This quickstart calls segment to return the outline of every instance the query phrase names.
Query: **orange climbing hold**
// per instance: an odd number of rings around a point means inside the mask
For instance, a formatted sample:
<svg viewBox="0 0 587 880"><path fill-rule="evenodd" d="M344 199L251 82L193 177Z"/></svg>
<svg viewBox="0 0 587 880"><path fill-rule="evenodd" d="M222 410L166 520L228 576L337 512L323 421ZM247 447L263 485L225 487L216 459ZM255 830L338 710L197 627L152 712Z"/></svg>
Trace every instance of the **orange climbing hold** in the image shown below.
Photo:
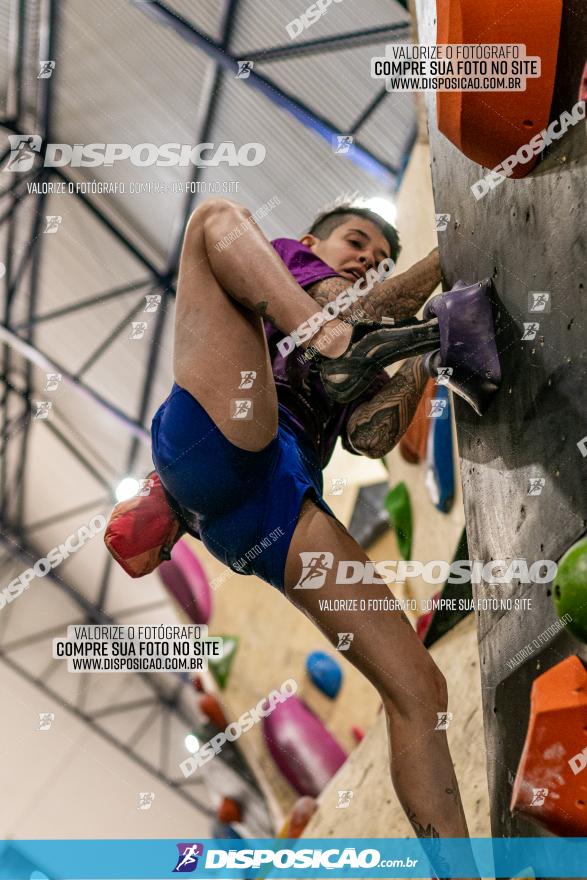
<svg viewBox="0 0 587 880"><path fill-rule="evenodd" d="M199 705L201 710L209 721L219 730L224 730L227 725L227 721L219 701L214 695L209 694L205 694L200 698Z"/></svg>
<svg viewBox="0 0 587 880"><path fill-rule="evenodd" d="M511 810L519 813L545 827L549 832L561 836L587 836L587 671L579 657L571 656L535 679L532 689L529 726L512 793Z"/></svg>
<svg viewBox="0 0 587 880"><path fill-rule="evenodd" d="M526 3L513 3L509 0L437 0L437 44L526 44L526 56L537 56L541 59L540 77L526 77L526 89L522 91L437 92L437 113L439 130L470 159L491 170L518 151L549 124L556 72L563 0L541 0L539 14ZM525 176L538 160L534 155L529 161L517 162L512 168L510 176L516 178ZM489 60L488 76L492 68Z"/></svg>
<svg viewBox="0 0 587 880"><path fill-rule="evenodd" d="M242 813L240 805L234 798L224 797L217 811L217 817L218 821L224 824L230 824L236 822L240 822L242 817Z"/></svg>

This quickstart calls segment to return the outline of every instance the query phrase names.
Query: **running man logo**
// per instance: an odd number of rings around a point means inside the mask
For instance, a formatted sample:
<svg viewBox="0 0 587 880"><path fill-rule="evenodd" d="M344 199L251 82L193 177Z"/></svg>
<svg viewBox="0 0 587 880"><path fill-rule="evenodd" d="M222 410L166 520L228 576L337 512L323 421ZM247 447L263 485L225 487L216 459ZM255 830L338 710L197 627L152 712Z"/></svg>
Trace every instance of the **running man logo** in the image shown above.
<svg viewBox="0 0 587 880"><path fill-rule="evenodd" d="M50 729L55 718L55 714L51 712L44 712L39 714L39 726L36 730L43 731L51 730Z"/></svg>
<svg viewBox="0 0 587 880"><path fill-rule="evenodd" d="M33 419L37 419L41 420L48 419L51 413L53 407L53 403L49 401L37 400L32 400L33 408Z"/></svg>
<svg viewBox="0 0 587 880"><path fill-rule="evenodd" d="M146 810L150 809L155 797L155 792L139 792L139 798L138 809L142 810Z"/></svg>
<svg viewBox="0 0 587 880"><path fill-rule="evenodd" d="M249 399L235 399L231 401L231 418L238 420L252 419L253 415L253 401Z"/></svg>
<svg viewBox="0 0 587 880"><path fill-rule="evenodd" d="M338 790L338 798L337 809L345 809L349 807L353 796L353 790Z"/></svg>
<svg viewBox="0 0 587 880"><path fill-rule="evenodd" d="M434 382L438 385L448 385L451 377L453 373L453 367L439 367L437 370L437 375Z"/></svg>
<svg viewBox="0 0 587 880"><path fill-rule="evenodd" d="M10 156L3 170L11 172L26 172L32 169L36 155L40 154L42 143L42 138L38 135L10 135L8 138L11 150Z"/></svg>
<svg viewBox="0 0 587 880"><path fill-rule="evenodd" d="M250 370L246 371L241 371L240 376L241 376L241 380L239 385L239 389L248 389L252 388L255 379L257 375L256 371Z"/></svg>
<svg viewBox="0 0 587 880"><path fill-rule="evenodd" d="M445 419L448 417L448 400L444 399L434 399L429 401L428 402L428 418Z"/></svg>
<svg viewBox="0 0 587 880"><path fill-rule="evenodd" d="M179 853L177 863L172 872L193 872L196 868L198 864L198 858L202 856L204 851L204 846L200 843L178 843L177 846Z"/></svg>
<svg viewBox="0 0 587 880"><path fill-rule="evenodd" d="M541 494L545 484L545 478L533 478L529 480L529 485L527 494L530 496L538 496Z"/></svg>
<svg viewBox="0 0 587 880"><path fill-rule="evenodd" d="M532 788L533 794L530 806L542 806L545 802L545 800L548 795L548 788Z"/></svg>
<svg viewBox="0 0 587 880"><path fill-rule="evenodd" d="M327 571L333 568L334 558L332 552L302 552L299 554L302 565L302 571L299 580L293 589L320 589L325 583Z"/></svg>
<svg viewBox="0 0 587 880"><path fill-rule="evenodd" d="M253 69L254 62L244 60L246 61L237 61L238 69L235 78L248 79Z"/></svg>
<svg viewBox="0 0 587 880"><path fill-rule="evenodd" d="M444 214L435 214L435 222L433 227L435 231L446 231L451 218L451 214Z"/></svg>
<svg viewBox="0 0 587 880"><path fill-rule="evenodd" d="M147 322L131 322L132 325L129 338L132 340L141 339L143 338L148 325Z"/></svg>
<svg viewBox="0 0 587 880"><path fill-rule="evenodd" d="M551 309L551 296L549 292L540 291L532 291L528 293L529 312L533 313L538 312L548 313Z"/></svg>
<svg viewBox="0 0 587 880"><path fill-rule="evenodd" d="M348 651L354 638L354 633L337 633L338 639L337 650L344 651Z"/></svg>
<svg viewBox="0 0 587 880"><path fill-rule="evenodd" d="M350 150L353 143L354 139L352 135L336 135L336 141L334 144L334 152L338 154L347 154Z"/></svg>
<svg viewBox="0 0 587 880"><path fill-rule="evenodd" d="M62 380L62 374L55 372L47 372L46 375L46 380L45 391L49 392L56 391L59 387Z"/></svg>
<svg viewBox="0 0 587 880"><path fill-rule="evenodd" d="M53 234L57 232L61 225L62 221L62 215L47 215L45 218L46 223L44 231L43 229L44 234Z"/></svg>
<svg viewBox="0 0 587 880"><path fill-rule="evenodd" d="M342 495L345 488L347 484L347 478L336 477L331 479L331 485L329 495L334 496L338 496Z"/></svg>
<svg viewBox="0 0 587 880"><path fill-rule="evenodd" d="M435 730L447 730L453 718L453 713L449 712L437 712L437 722Z"/></svg>
<svg viewBox="0 0 587 880"><path fill-rule="evenodd" d="M523 329L522 340L527 341L531 341L535 339L540 326L538 322L524 322L523 325L524 331Z"/></svg>
<svg viewBox="0 0 587 880"><path fill-rule="evenodd" d="M41 63L40 70L37 79L46 79L50 78L54 69L55 69L56 63L54 60L49 60Z"/></svg>
<svg viewBox="0 0 587 880"><path fill-rule="evenodd" d="M158 307L161 302L162 296L157 294L153 295L145 295L146 304L143 311L152 313L157 311Z"/></svg>

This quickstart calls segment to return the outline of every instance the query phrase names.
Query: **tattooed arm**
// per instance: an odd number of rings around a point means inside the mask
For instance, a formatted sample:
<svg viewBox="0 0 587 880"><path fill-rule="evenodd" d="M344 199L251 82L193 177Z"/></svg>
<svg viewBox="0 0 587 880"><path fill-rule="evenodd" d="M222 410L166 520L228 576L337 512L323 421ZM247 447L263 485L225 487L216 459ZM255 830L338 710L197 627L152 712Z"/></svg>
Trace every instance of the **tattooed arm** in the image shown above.
<svg viewBox="0 0 587 880"><path fill-rule="evenodd" d="M355 451L370 458L381 458L391 450L399 441L411 422L429 376L423 367L423 358L420 356L406 360L386 385L369 400L358 406L349 419L346 430L349 442Z"/></svg>
<svg viewBox="0 0 587 880"><path fill-rule="evenodd" d="M400 320L414 316L440 282L441 276L438 249L435 249L426 257L401 274L393 276L373 285L371 291L341 313L341 317L351 316L378 320L384 316L391 317ZM310 294L321 307L335 299L336 295L351 286L345 278L333 277L317 282L307 289Z"/></svg>

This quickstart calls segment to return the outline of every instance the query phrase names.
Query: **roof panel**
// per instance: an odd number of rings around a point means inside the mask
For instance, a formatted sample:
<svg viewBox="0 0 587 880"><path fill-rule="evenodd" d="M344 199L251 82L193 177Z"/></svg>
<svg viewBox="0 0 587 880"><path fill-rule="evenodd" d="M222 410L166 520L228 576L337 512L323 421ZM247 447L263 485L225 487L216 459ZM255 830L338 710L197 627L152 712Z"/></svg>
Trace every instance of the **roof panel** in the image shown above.
<svg viewBox="0 0 587 880"><path fill-rule="evenodd" d="M269 14L266 0L240 0L235 37L232 44L234 51L246 58L246 50L264 49L278 45L294 45L298 41L313 40L328 36L347 33L404 21L410 22L409 13L399 4L390 0L354 0L336 0L326 7L326 11L315 23L305 27L301 33L292 40L286 26L295 19L300 19L307 8L313 4L308 0L283 0L271 4ZM296 25L297 31L302 25Z"/></svg>

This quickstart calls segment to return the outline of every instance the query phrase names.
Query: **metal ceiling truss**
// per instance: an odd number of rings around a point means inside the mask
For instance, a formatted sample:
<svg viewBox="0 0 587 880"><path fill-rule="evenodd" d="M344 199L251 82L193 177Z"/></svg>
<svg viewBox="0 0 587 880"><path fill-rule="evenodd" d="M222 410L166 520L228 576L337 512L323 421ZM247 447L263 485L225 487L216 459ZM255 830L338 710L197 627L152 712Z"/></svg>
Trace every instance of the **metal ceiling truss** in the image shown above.
<svg viewBox="0 0 587 880"><path fill-rule="evenodd" d="M0 565L3 575L20 560L28 566L43 555L42 549L33 545L32 536L43 528L113 503L113 479L51 418L41 423L105 490L103 497L28 524L24 522L25 476L32 416L30 403L35 391L33 368L62 374L63 379L124 425L129 439L127 473L133 473L140 443L149 443L149 433L145 425L167 311L164 302L157 313L137 412L121 411L84 382L84 374L108 349L145 302L145 291L161 293L167 300L175 295L173 280L177 270L185 222L194 205L190 197L164 270L98 206L81 192L68 197L77 198L148 274L64 307L41 313L38 308L39 283L43 266L43 227L47 195L26 191L31 180L70 179L61 169L43 169L44 150L52 137L52 94L58 66L50 78L38 80L37 131L43 142L35 168L29 173L18 173L0 192L0 225L6 225L4 308L0 330L3 384L0 438L1 541L7 552ZM160 674L173 685L171 690L150 674L140 675L153 694L147 701L132 701L93 713L84 708L93 677L80 675L80 688L74 702L47 682L59 664L51 658L41 675L33 675L18 659L18 649L48 640L48 631L11 642L6 637L12 606L7 604L2 614L3 634L0 655L8 665L52 699L54 705L64 706L94 731L208 817L215 815L206 801L193 795L193 789L205 783L206 773L179 780L169 767L169 732L173 718L188 732L195 729L206 738L216 731L184 710L185 688L191 693L192 683L187 675ZM135 292L139 299L74 374L42 353L35 344L35 327ZM91 602L64 579L52 572L44 581L60 589L81 608L82 622L117 623L104 610L107 604L111 558L107 555L97 602ZM13 45L13 83L8 89L15 112L1 123L10 133L26 135L22 127L23 111L19 84L23 76L22 46L25 35L25 3L17 3L12 12L18 15L18 45ZM235 772L258 811L263 800L254 779L234 746L223 750L221 758L227 785ZM58 0L41 0L40 61L56 58ZM133 712L144 706L144 721L125 739L116 737L101 722L102 717ZM200 107L197 140L207 140L213 123L218 77ZM158 763L141 754L141 741L160 719ZM21 244L28 215L32 214L27 247L19 262L15 257L15 243ZM230 34L236 3L232 0L226 4L226 34ZM24 319L13 320L17 299L26 306ZM17 401L22 405L19 419L8 416ZM8 474L9 446L17 461ZM10 155L10 146L1 156L0 167ZM54 634L64 632L64 624Z"/></svg>
<svg viewBox="0 0 587 880"><path fill-rule="evenodd" d="M8 552L0 564L34 561L43 555L32 538L39 530L112 502L112 475L105 461L84 452L78 437L49 418L42 424L105 490L104 496L27 524L25 520L25 490L34 388L34 369L61 373L63 380L122 425L129 439L126 473L134 473L141 444L150 442L146 423L169 303L173 299L184 229L198 197L187 194L168 256L163 263L150 255L145 245L132 240L115 218L85 194L76 191L67 197L77 199L125 251L135 258L142 274L133 280L62 307L43 312L38 309L39 285L43 269L43 224L48 196L26 191L29 181L59 180L75 182L62 168L43 168L44 152L53 135L53 99L59 64L50 77L37 80L36 132L42 137L42 146L31 172L17 173L0 191L0 226L7 232L4 253L4 308L0 327L2 396L0 400L0 522L3 531L0 540ZM191 794L192 783L174 778L167 770L166 738L173 715L190 731L196 722L182 710L182 690L192 686L186 676L168 676L176 684L171 695L154 676L141 675L152 692L152 699L139 705L152 710L130 741L119 740L100 724L100 717L115 712L131 712L139 708L136 701L101 712L88 713L84 705L92 676L87 676L75 702L69 700L46 683L56 661L51 661L43 675L35 677L13 656L19 647L48 639L48 630L17 642L0 644L0 655L5 662L56 702L66 707L101 736L209 816L210 808ZM161 293L163 300L157 312L137 410L125 411L104 398L85 381L84 374L112 346L144 302L145 290ZM210 38L159 0L136 4L211 58L211 65L198 107L194 143L210 141L226 75L235 75L239 64L229 48L239 5L238 0L224 0L220 42ZM140 297L74 374L39 350L35 341L36 327L134 292ZM0 124L8 132L25 136L24 51L27 24L26 11L32 0L12 0L7 116ZM247 59L267 63L291 57L364 45L405 35L410 25L401 23L285 46L277 46L246 53ZM336 126L263 75L253 71L244 81L329 142L339 133ZM116 623L106 612L113 560L107 555L101 577L98 600L93 603L53 572L45 580L66 593L81 609L83 622ZM58 0L40 0L39 63L58 57ZM402 172L373 154L356 140L349 157L371 175L391 186ZM159 764L155 764L140 754L139 739L161 714L163 718ZM223 757L248 785L253 799L261 798L249 771L234 748L223 750ZM382 89L354 122L351 133L355 135L388 94ZM29 244L19 262L15 257L15 247L22 242L25 221L30 221ZM12 608L8 604L1 614L4 636ZM10 146L0 154L0 168L10 156ZM17 298L26 308L15 318ZM197 183L202 170L195 166L192 178ZM10 412L18 403L20 407L17 417ZM15 461L9 474L8 461Z"/></svg>

